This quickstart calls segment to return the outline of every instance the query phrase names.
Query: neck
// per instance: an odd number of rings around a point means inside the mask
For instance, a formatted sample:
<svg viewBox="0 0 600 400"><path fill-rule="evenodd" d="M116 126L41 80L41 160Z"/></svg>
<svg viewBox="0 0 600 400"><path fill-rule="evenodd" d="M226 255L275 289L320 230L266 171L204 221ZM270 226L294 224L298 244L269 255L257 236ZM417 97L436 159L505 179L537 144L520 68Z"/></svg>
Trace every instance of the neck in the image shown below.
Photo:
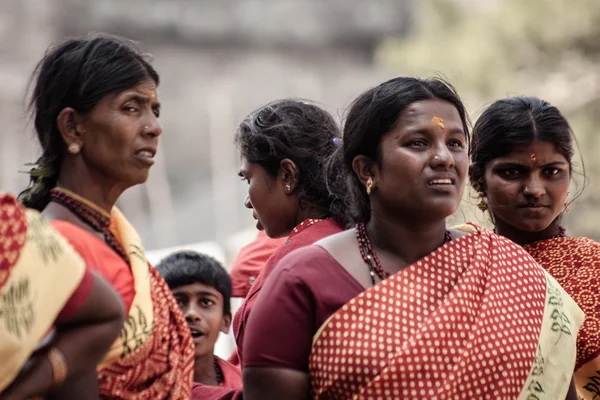
<svg viewBox="0 0 600 400"><path fill-rule="evenodd" d="M316 207L300 207L298 212L296 216L294 228L299 224L307 219L323 219L327 217L327 213L323 209Z"/></svg>
<svg viewBox="0 0 600 400"><path fill-rule="evenodd" d="M91 170L87 167L66 159L61 168L61 172L58 179L57 186L67 189L84 198L92 202L102 209L110 213L120 196L126 188L112 181L110 182L105 176Z"/></svg>
<svg viewBox="0 0 600 400"><path fill-rule="evenodd" d="M506 223L498 218L493 218L496 222L495 227L495 231L497 234L505 237L520 245L524 245L530 243L545 240L558 236L560 233L560 225L557 217L546 229L536 232L524 231Z"/></svg>
<svg viewBox="0 0 600 400"><path fill-rule="evenodd" d="M213 354L210 353L205 355L201 356L195 358L194 369L194 376L193 380L194 382L209 386L219 386L217 375L215 369L215 359Z"/></svg>
<svg viewBox="0 0 600 400"><path fill-rule="evenodd" d="M396 221L388 217L384 217L373 212L370 220L367 224L367 229L370 241L375 248L391 254L399 258L409 265L429 254L439 247L444 243L446 228L445 220L428 222L430 223L408 223L405 221Z"/></svg>

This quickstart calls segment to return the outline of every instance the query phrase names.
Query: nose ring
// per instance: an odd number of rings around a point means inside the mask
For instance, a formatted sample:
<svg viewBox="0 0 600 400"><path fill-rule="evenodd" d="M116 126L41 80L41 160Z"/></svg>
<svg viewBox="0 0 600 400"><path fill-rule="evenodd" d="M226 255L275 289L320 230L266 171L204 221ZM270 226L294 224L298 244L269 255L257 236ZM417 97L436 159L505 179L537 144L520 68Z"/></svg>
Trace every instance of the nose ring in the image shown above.
<svg viewBox="0 0 600 400"><path fill-rule="evenodd" d="M434 156L434 160L437 160L435 161L439 160L439 156Z"/></svg>
<svg viewBox="0 0 600 400"><path fill-rule="evenodd" d="M149 128L149 126L144 126L144 130L148 130Z"/></svg>

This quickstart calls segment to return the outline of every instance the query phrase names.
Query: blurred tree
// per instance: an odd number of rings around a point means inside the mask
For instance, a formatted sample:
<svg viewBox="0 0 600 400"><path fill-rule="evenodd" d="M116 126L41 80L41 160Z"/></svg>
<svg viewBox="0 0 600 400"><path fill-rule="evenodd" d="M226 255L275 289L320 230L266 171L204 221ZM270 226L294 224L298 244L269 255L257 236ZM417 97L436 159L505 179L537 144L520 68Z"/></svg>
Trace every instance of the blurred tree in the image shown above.
<svg viewBox="0 0 600 400"><path fill-rule="evenodd" d="M600 158L595 155L600 149L600 141L595 133L600 125L600 0L530 0L481 0L477 1L425 0L420 2L413 35L400 39L390 39L381 44L377 54L377 61L407 74L424 76L441 74L455 84L475 117L492 101L498 98L521 94L538 96L551 102L567 115L578 139L581 156L576 156L573 195L577 197L586 184L585 191L575 202L565 220L571 234L588 236L600 240L600 187L596 184L600 169ZM468 201L464 211L467 216L473 216L472 206L475 201ZM586 182L581 174L583 169L580 159L585 160Z"/></svg>

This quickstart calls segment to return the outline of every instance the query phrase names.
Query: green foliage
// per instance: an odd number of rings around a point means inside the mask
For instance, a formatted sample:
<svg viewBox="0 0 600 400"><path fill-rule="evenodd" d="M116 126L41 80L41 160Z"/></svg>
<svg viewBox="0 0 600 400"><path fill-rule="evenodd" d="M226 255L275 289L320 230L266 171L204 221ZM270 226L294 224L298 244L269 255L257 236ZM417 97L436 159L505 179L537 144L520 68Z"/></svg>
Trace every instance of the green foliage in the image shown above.
<svg viewBox="0 0 600 400"><path fill-rule="evenodd" d="M409 36L401 39L391 38L381 45L377 54L378 62L403 74L424 76L442 75L455 84L474 117L490 102L498 98L522 94L539 96L553 103L567 115L577 136L589 183L584 193L574 204L567 220L569 232L600 239L600 209L597 205L600 198L600 185L596 184L600 169L600 158L596 156L600 149L600 141L595 133L600 125L600 0L493 0L483 1L419 0L414 32ZM582 176L575 173L574 193L578 193L586 184ZM470 199L463 211L468 216L473 214L467 209L474 206L475 200ZM582 172L582 163L578 162L577 172Z"/></svg>

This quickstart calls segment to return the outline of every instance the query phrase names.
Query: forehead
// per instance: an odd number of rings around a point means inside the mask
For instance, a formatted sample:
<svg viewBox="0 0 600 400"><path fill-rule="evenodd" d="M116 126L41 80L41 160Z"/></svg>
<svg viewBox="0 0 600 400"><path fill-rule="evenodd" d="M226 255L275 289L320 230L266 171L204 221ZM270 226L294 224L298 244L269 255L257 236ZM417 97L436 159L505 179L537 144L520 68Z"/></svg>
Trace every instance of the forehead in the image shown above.
<svg viewBox="0 0 600 400"><path fill-rule="evenodd" d="M148 78L133 86L115 94L113 97L118 98L135 94L143 96L148 98L151 100L157 100L157 86L153 79Z"/></svg>
<svg viewBox="0 0 600 400"><path fill-rule="evenodd" d="M192 296L196 296L209 294L214 296L220 300L218 301L223 301L223 296L215 287L198 282L196 282L191 284L180 286L176 288L172 289L173 295L180 295L184 294Z"/></svg>
<svg viewBox="0 0 600 400"><path fill-rule="evenodd" d="M566 159L551 142L543 141L537 141L537 140L528 145L518 145L513 148L511 152L495 159L491 161L496 163L513 162L520 162L531 163L533 157L535 157L536 163L541 164L559 161L567 161Z"/></svg>
<svg viewBox="0 0 600 400"><path fill-rule="evenodd" d="M458 111L454 105L446 101L438 99L429 99L412 103L402 111L398 120L400 126L406 127L410 127L414 125L421 125L425 123L431 123L432 118L437 117L443 119L445 125L452 125L453 128L457 127L462 129L462 121L458 112Z"/></svg>

